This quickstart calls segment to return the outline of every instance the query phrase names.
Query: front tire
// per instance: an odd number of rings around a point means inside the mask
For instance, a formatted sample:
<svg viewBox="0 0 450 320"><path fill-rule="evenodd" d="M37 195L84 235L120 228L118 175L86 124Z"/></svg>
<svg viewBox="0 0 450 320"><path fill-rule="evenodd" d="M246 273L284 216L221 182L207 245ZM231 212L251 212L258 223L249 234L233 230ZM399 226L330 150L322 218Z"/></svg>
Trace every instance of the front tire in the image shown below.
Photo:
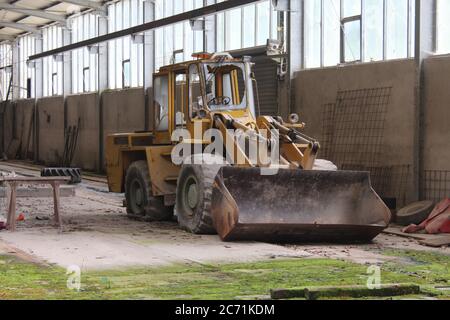
<svg viewBox="0 0 450 320"><path fill-rule="evenodd" d="M151 183L149 170L146 161L138 161L131 164L126 173L125 189L125 193L128 217L135 219L147 221L167 221L171 219L173 215L171 208L165 207L163 197L155 197L152 193Z"/></svg>
<svg viewBox="0 0 450 320"><path fill-rule="evenodd" d="M211 202L213 185L215 177L220 169L225 164L211 164L209 160L214 159L217 163L224 162L223 158L219 158L212 155L204 155L209 158L207 162L203 157L200 162L192 161L203 156L199 156L194 156L186 163L182 167L179 177L177 187L175 212L177 216L180 227L194 234L216 234L211 214Z"/></svg>

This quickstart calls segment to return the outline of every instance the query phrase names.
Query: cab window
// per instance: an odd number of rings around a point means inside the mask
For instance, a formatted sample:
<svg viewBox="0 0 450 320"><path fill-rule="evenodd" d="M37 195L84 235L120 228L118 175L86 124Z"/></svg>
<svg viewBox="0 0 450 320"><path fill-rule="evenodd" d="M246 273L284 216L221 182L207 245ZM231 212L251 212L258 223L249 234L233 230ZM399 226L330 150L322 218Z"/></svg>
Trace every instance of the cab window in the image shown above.
<svg viewBox="0 0 450 320"><path fill-rule="evenodd" d="M200 75L198 65L194 64L189 67L189 99L190 103L189 104L190 108L189 113L191 119L197 117L198 111L204 108L204 104L202 92L201 87Z"/></svg>
<svg viewBox="0 0 450 320"><path fill-rule="evenodd" d="M187 81L186 72L182 71L175 74L174 80L175 82L174 88L175 88L174 100L175 108L175 128L181 128L185 127L186 123L185 113L187 109L186 107L187 97Z"/></svg>
<svg viewBox="0 0 450 320"><path fill-rule="evenodd" d="M156 131L162 132L163 131L168 131L169 125L169 110L168 79L168 75L161 75L155 77L154 82L154 97L155 119L156 120L155 125Z"/></svg>

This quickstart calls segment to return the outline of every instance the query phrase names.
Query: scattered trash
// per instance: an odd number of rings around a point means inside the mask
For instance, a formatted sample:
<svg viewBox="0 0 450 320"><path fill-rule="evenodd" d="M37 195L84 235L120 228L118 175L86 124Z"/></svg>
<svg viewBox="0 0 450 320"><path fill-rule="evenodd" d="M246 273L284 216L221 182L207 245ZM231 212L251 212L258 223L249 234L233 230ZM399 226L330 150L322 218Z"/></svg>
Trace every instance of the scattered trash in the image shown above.
<svg viewBox="0 0 450 320"><path fill-rule="evenodd" d="M37 215L36 220L41 221L46 221L50 220L50 217L46 216L38 216Z"/></svg>
<svg viewBox="0 0 450 320"><path fill-rule="evenodd" d="M438 204L431 213L428 218L419 225L412 224L404 229L403 228L403 232L408 233L417 233L425 230L429 234L433 234L450 233L450 198L447 198Z"/></svg>
<svg viewBox="0 0 450 320"><path fill-rule="evenodd" d="M18 223L19 222L21 222L25 221L25 216L22 212L17 218Z"/></svg>

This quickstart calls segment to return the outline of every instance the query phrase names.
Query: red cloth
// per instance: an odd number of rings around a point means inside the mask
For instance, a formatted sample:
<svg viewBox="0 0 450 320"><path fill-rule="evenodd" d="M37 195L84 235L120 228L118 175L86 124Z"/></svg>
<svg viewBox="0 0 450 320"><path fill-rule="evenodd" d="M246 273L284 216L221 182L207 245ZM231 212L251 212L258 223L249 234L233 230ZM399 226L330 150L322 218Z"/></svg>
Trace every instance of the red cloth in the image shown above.
<svg viewBox="0 0 450 320"><path fill-rule="evenodd" d="M433 234L450 233L450 198L444 200L436 206L428 218L424 222L419 225L411 225L404 229L403 232L408 233L416 233L425 230L429 234Z"/></svg>

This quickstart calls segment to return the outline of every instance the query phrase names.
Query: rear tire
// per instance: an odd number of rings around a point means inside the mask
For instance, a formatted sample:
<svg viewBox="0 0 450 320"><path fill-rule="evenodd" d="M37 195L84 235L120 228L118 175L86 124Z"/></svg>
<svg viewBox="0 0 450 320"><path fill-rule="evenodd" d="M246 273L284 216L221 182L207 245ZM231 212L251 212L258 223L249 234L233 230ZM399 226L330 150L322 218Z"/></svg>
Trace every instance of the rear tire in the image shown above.
<svg viewBox="0 0 450 320"><path fill-rule="evenodd" d="M129 218L146 221L166 221L171 220L173 213L170 207L164 206L164 201L163 197L153 197L149 170L146 161L138 161L131 164L126 173L125 190L126 203L128 216Z"/></svg>
<svg viewBox="0 0 450 320"><path fill-rule="evenodd" d="M201 155L195 155L188 160L183 166L178 179L175 210L180 227L191 233L198 234L216 234L211 214L211 202L213 185L215 177L220 169L225 164L207 164L202 160L208 157L208 160L213 159L223 161L223 159L212 155L205 155L203 159ZM202 162L194 162L195 159L199 160ZM204 163L202 164L192 164L194 163Z"/></svg>

